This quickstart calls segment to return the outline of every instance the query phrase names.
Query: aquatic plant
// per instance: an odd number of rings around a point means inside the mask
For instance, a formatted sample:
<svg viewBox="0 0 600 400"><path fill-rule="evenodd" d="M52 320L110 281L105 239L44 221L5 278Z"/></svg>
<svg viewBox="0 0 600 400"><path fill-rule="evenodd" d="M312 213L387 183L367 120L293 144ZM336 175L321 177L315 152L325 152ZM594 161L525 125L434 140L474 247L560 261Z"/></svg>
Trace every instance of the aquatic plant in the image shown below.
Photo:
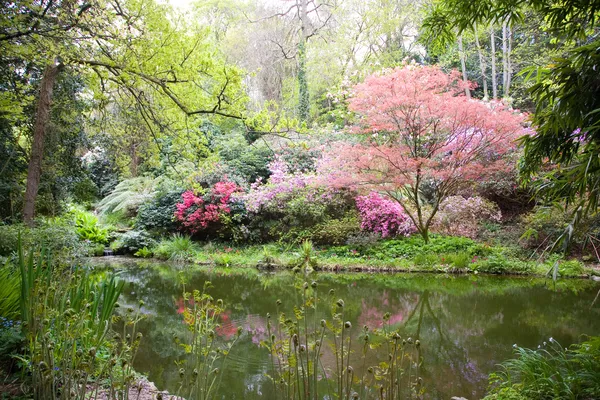
<svg viewBox="0 0 600 400"><path fill-rule="evenodd" d="M228 356L241 334L241 327L237 329L233 340L221 340L218 334L219 320L225 311L224 305L221 299L216 300L206 292L211 286L211 281L205 281L202 292L195 290L191 293L186 292L184 285L183 296L184 301L183 316L192 338L176 338L176 343L183 347L187 355L186 359L178 361L180 382L178 390L175 394L188 400L206 400L215 398L222 379L222 373L225 368Z"/></svg>
<svg viewBox="0 0 600 400"><path fill-rule="evenodd" d="M273 325L271 316L267 314L267 338L259 343L271 353L270 371L268 376L273 383L276 399L297 400L308 400L325 398L336 399L401 399L420 396L424 391L419 373L420 359L420 342L409 338L404 340L397 332L389 327L389 314L383 317L388 323L384 328L370 332L367 326L356 332L350 321L345 320L345 303L343 299L336 299L332 289L327 297L319 297L318 284L305 282L296 290L301 291L302 304L295 304L291 317L278 310L282 304L281 300L276 300L277 316ZM367 365L367 354L372 348L387 346L388 358L373 366ZM333 365L324 365L322 356L325 351L331 351L335 360ZM360 354L355 354L351 347L353 339L362 343ZM327 306L318 307L323 303L328 304L330 312L330 319L320 318L327 310Z"/></svg>
<svg viewBox="0 0 600 400"><path fill-rule="evenodd" d="M97 397L100 392L107 391L111 399L117 397L126 399L130 387L134 384L134 374L131 366L141 339L141 334L136 333L136 325L141 317L129 308L123 320L122 336L116 335L112 329L117 301L124 283L115 278L96 280L91 278L88 273L79 268L63 268L42 248L36 258L32 250L26 257L19 242L18 253L18 265L21 275L20 307L26 346L25 354L20 358L31 377L31 386L34 399L85 399ZM108 388L101 386L108 381Z"/></svg>

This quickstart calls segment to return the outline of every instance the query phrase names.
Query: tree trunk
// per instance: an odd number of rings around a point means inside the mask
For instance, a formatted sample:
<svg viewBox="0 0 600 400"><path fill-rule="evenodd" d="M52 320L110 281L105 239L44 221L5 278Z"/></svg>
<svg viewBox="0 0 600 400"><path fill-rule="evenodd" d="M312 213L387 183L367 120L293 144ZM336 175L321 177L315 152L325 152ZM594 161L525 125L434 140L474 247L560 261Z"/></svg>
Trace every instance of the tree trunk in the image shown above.
<svg viewBox="0 0 600 400"><path fill-rule="evenodd" d="M475 23L473 27L474 33L475 41L478 53L480 64L480 68L482 76L484 96L484 100L488 100L489 98L487 82L487 74L486 70L487 70L485 63L485 58L479 41L477 29L477 25Z"/></svg>
<svg viewBox="0 0 600 400"><path fill-rule="evenodd" d="M459 35L458 40L459 57L460 59L463 77L464 82L467 83L468 81L468 77L466 67L466 63L463 45L462 35ZM471 96L470 91L468 87L465 87L465 92L466 95L470 100Z"/></svg>
<svg viewBox="0 0 600 400"><path fill-rule="evenodd" d="M496 54L495 37L494 26L490 24L490 32L491 54L491 71L492 91L492 95L494 100L498 99L497 98L497 84L496 61Z"/></svg>
<svg viewBox="0 0 600 400"><path fill-rule="evenodd" d="M300 8L301 32L301 37L298 46L298 74L299 96L298 111L299 109L299 117L301 121L308 121L309 109L310 108L306 66L306 49L309 33L309 21L307 16L308 0L301 0Z"/></svg>
<svg viewBox="0 0 600 400"><path fill-rule="evenodd" d="M47 127L50 117L53 88L59 72L62 66L54 63L47 65L44 70L40 86L39 96L36 108L34 128L33 131L33 139L30 158L28 166L26 189L24 201L23 217L25 224L32 225L35 212L35 203L39 187L43 155L44 144Z"/></svg>
<svg viewBox="0 0 600 400"><path fill-rule="evenodd" d="M509 95L509 54L508 37L508 33L507 20L504 20L502 24L502 42L503 64L503 97L508 99Z"/></svg>
<svg viewBox="0 0 600 400"><path fill-rule="evenodd" d="M507 25L508 47L507 52L507 79L505 91L505 97L510 99L510 89L512 78L512 62L511 58L512 48L512 32L509 22Z"/></svg>

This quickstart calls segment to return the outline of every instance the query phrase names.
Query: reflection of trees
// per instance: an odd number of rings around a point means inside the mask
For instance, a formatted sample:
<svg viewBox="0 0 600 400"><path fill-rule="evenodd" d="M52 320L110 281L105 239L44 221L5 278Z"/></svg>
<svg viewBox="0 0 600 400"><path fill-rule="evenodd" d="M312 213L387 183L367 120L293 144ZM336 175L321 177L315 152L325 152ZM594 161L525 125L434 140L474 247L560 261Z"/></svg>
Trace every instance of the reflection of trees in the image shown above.
<svg viewBox="0 0 600 400"><path fill-rule="evenodd" d="M438 314L445 312L441 305L435 312L431 304L431 293L428 289L422 293L402 326L406 333L421 341L423 358L421 370L429 391L435 388L435 392L450 394L470 395L475 384L485 378L487 374L480 372L476 362L469 358L469 353L465 347L462 339L450 336ZM452 382L452 388L440 387Z"/></svg>
<svg viewBox="0 0 600 400"><path fill-rule="evenodd" d="M600 305L589 307L598 289L587 282L575 281L560 283L551 291L540 280L512 278L420 276L343 274L337 275L319 274L311 278L317 280L320 301L316 320L330 317L330 305L340 298L345 299L344 318L352 322L356 336L364 324L374 329L382 326L384 314L390 313L389 323L392 329L399 329L402 337L420 338L423 359L422 376L430 398L448 398L454 395L476 398L482 397L487 385L487 375L500 362L512 356L512 343L532 348L551 335L565 345L576 341L581 333L592 333L600 331ZM174 344L173 335L187 335L187 329L177 311L177 300L182 295L181 277L186 281L186 290L201 289L206 279L214 283L210 293L215 299L222 298L230 312L225 331L232 326L243 326L245 334L234 349L223 380L223 398L271 398L269 391L272 386L265 377L268 352L255 344L265 337L266 314L277 315L276 300L281 299L283 303L279 310L293 316L292 306L302 303L300 291L293 290L294 283L301 286L305 279L288 274L258 274L252 270L220 270L178 269L171 266L154 264L141 268L133 264L123 269L120 276L128 282L119 303L136 307L140 299L146 303L141 310L149 317L138 325L144 336L135 366L142 372L148 372L159 388L175 390L179 379L175 362L181 355L181 349ZM362 364L360 341L353 336L352 342L357 344L352 357L356 373ZM374 365L383 355L374 350L369 353L366 365ZM325 364L336 361L328 349L321 358ZM572 286L581 288L578 292L571 290ZM329 289L335 289L335 294L329 295Z"/></svg>

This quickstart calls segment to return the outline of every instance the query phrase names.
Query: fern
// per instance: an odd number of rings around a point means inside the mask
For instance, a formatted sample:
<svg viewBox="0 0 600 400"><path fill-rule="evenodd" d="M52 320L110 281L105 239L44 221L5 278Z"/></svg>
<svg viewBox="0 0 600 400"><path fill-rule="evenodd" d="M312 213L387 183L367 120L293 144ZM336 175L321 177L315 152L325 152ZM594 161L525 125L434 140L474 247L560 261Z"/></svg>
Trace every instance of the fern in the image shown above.
<svg viewBox="0 0 600 400"><path fill-rule="evenodd" d="M154 196L156 192L157 183L157 179L146 177L137 177L124 180L117 185L113 191L98 204L98 208L102 214L106 214L121 211L123 211L128 214L135 214L139 206Z"/></svg>

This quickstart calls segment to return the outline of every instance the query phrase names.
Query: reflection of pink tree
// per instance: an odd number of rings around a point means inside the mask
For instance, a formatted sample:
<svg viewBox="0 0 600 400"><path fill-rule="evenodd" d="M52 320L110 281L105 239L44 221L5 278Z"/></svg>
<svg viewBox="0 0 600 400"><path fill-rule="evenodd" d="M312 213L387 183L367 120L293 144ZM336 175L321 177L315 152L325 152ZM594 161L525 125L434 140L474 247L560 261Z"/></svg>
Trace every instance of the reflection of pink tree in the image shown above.
<svg viewBox="0 0 600 400"><path fill-rule="evenodd" d="M228 340L232 338L237 332L237 328L235 324L231 319L231 311L228 310L223 312L218 315L218 324L215 330L217 335L224 338ZM182 315L186 312L186 307L194 307L194 297L189 298L186 305L185 298L181 297L174 302L177 308L177 313ZM191 323L191 321L184 319L183 323Z"/></svg>
<svg viewBox="0 0 600 400"><path fill-rule="evenodd" d="M265 319L259 316L247 315L245 323L244 321L243 330L248 332L251 337L252 343L259 345L263 341L268 340L268 334Z"/></svg>
<svg viewBox="0 0 600 400"><path fill-rule="evenodd" d="M358 319L359 326L367 326L372 329L381 328L384 322L384 312L375 306L369 306L363 298L361 307L362 311ZM400 311L390 315L388 322L390 325L394 325L403 322L404 318L404 313ZM382 297L378 303L384 306L389 306L389 295L387 291L384 291Z"/></svg>

